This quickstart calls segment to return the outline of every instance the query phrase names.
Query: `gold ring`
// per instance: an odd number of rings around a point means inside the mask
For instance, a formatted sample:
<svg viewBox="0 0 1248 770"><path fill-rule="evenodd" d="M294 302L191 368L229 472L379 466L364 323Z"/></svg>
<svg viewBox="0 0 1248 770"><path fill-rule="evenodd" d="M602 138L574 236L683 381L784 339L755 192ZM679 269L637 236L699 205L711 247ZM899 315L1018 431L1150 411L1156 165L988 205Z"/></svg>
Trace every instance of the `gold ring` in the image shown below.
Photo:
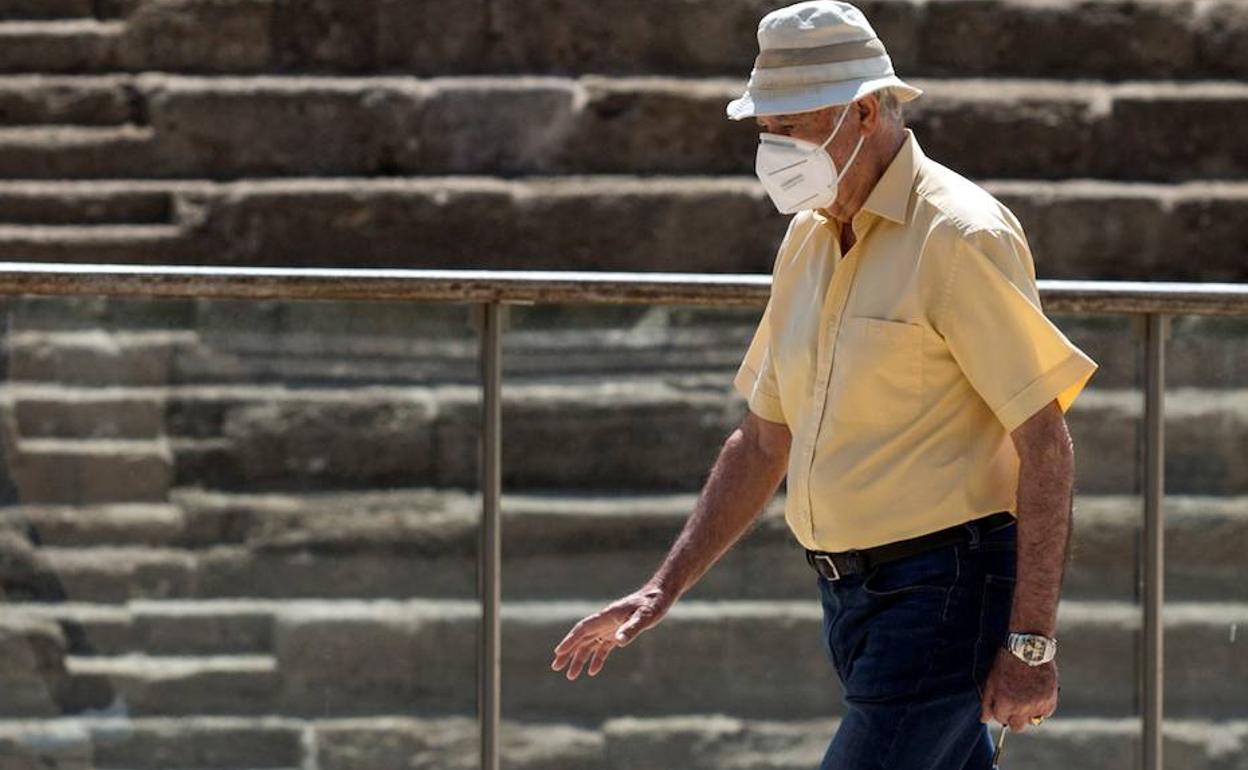
<svg viewBox="0 0 1248 770"><path fill-rule="evenodd" d="M1038 726L1045 720L1045 716L1036 716L1029 719L1032 725Z"/></svg>

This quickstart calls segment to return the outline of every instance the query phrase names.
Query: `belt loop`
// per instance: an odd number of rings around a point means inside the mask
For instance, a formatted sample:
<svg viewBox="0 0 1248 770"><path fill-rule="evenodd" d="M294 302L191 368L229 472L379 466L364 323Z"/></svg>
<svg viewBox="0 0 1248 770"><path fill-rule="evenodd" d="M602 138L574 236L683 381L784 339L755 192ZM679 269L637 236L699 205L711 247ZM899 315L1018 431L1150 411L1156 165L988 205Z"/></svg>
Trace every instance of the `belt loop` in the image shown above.
<svg viewBox="0 0 1248 770"><path fill-rule="evenodd" d="M978 547L980 539L980 533L979 528L975 522L969 522L964 525L969 532L970 536L968 547L971 550L976 550Z"/></svg>

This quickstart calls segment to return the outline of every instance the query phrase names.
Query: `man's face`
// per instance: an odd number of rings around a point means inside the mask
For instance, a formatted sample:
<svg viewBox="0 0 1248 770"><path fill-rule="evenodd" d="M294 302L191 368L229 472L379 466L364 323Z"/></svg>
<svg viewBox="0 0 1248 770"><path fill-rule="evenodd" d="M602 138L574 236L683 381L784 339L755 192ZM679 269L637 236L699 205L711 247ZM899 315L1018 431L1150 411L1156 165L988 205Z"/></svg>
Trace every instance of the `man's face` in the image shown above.
<svg viewBox="0 0 1248 770"><path fill-rule="evenodd" d="M793 137L820 145L826 140L840 119L843 110L851 109L836 135L824 149L830 154L841 173L845 173L836 201L821 211L831 216L840 217L850 190L858 183L858 177L862 174L863 158L858 159L847 171L844 164L851 155L863 129L859 122L856 110L852 104L832 106L809 112L790 114L759 116L755 118L760 131Z"/></svg>
<svg viewBox="0 0 1248 770"><path fill-rule="evenodd" d="M756 117L756 125L764 132L792 137L819 144L825 140L835 124L835 119L839 117L840 107L831 107L809 112Z"/></svg>

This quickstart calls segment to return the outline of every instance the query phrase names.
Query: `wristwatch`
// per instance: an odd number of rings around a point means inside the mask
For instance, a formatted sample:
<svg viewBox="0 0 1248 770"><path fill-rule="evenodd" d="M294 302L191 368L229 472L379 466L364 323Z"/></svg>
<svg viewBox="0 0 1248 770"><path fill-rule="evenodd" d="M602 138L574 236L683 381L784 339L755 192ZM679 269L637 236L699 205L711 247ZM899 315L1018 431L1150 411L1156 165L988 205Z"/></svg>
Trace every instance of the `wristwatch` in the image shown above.
<svg viewBox="0 0 1248 770"><path fill-rule="evenodd" d="M1008 634L1004 647L1029 666L1039 666L1054 659L1057 649L1057 643L1055 639L1040 634L1022 633L1012 633Z"/></svg>

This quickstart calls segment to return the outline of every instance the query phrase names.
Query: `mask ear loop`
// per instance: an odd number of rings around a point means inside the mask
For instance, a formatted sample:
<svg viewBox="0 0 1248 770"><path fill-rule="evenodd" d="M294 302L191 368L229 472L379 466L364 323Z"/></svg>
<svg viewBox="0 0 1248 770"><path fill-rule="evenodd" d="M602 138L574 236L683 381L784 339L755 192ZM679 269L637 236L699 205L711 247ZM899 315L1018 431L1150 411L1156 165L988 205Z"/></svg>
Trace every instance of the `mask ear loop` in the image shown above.
<svg viewBox="0 0 1248 770"><path fill-rule="evenodd" d="M859 140L847 161L837 174L837 182L844 178L845 173L856 157L864 143L865 137L860 136ZM825 149L838 132L845 118L854 104L851 102L842 113L837 123L829 137L820 146L821 150ZM833 160L833 166L835 169L835 163Z"/></svg>
<svg viewBox="0 0 1248 770"><path fill-rule="evenodd" d="M852 108L852 101L842 112L835 127L828 137L819 147L819 149L826 149L826 147L836 135L849 112Z"/></svg>

